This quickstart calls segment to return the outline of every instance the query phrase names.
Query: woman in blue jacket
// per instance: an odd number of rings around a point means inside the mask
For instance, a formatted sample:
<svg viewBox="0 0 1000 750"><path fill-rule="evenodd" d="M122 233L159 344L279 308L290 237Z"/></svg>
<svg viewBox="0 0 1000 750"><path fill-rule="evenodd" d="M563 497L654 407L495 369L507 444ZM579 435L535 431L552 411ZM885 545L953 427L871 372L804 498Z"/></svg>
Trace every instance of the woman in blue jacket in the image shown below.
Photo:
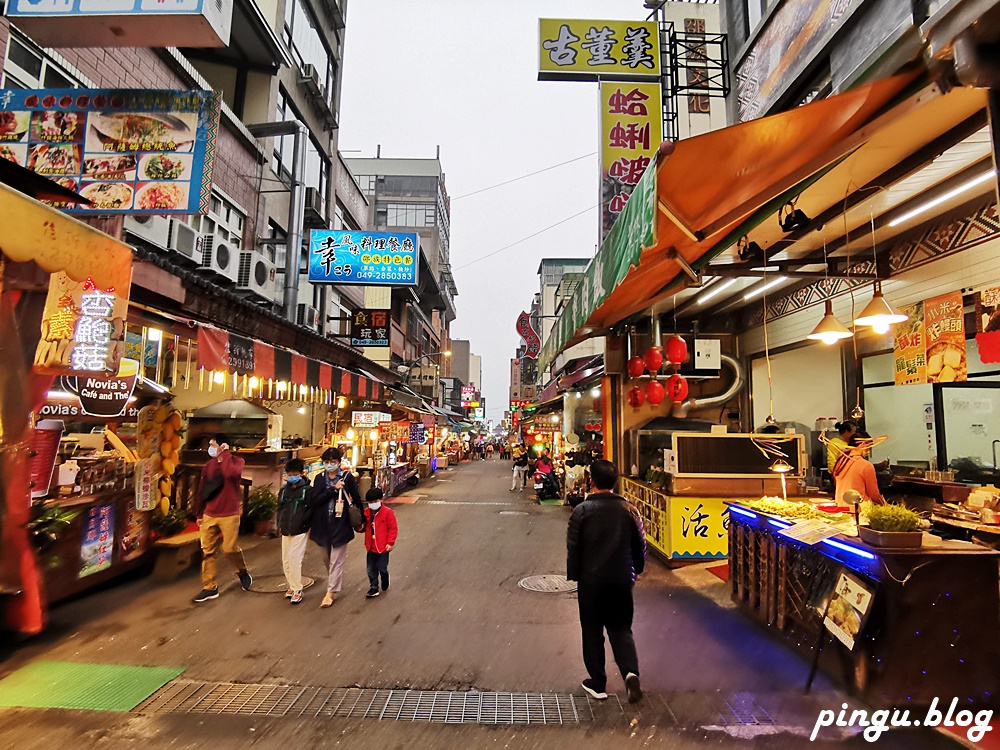
<svg viewBox="0 0 1000 750"><path fill-rule="evenodd" d="M342 587L343 569L347 552L347 544L355 537L350 518L349 506L352 502L363 514L363 507L356 479L350 471L341 467L343 453L337 448L329 448L322 455L325 470L315 478L313 486L315 495L312 503L314 507L310 538L324 550L328 573L327 592L321 604L322 608L331 607Z"/></svg>

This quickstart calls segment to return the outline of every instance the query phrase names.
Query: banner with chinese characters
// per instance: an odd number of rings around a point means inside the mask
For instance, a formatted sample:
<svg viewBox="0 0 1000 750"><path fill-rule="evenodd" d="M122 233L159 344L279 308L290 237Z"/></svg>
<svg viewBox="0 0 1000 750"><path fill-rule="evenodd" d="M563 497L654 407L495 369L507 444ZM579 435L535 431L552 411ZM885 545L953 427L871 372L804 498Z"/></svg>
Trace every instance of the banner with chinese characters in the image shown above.
<svg viewBox="0 0 1000 750"><path fill-rule="evenodd" d="M670 557L674 559L698 559L725 558L728 554L728 528L729 512L724 500L720 498L698 498L674 497L669 500L670 526Z"/></svg>
<svg viewBox="0 0 1000 750"><path fill-rule="evenodd" d="M379 427L391 421L391 414L374 411L356 411L352 413L352 426L357 427Z"/></svg>
<svg viewBox="0 0 1000 750"><path fill-rule="evenodd" d="M124 354L125 319L127 315L129 288L99 289L90 278L80 282L74 281L65 272L59 271L51 274L46 302L42 317L41 338L35 352L34 365L36 371L53 374L70 373L117 373Z"/></svg>
<svg viewBox="0 0 1000 750"><path fill-rule="evenodd" d="M519 316L516 323L516 330L525 343L525 348L524 357L532 359L537 359L541 348L541 341L539 336L532 326L530 317L527 312L522 311Z"/></svg>
<svg viewBox="0 0 1000 750"><path fill-rule="evenodd" d="M353 314L351 321L351 345L358 347L390 347L390 329L389 320L390 310L359 310Z"/></svg>
<svg viewBox="0 0 1000 750"><path fill-rule="evenodd" d="M661 56L658 27L655 21L540 19L539 60L539 80L596 80L607 77L623 80L659 77Z"/></svg>
<svg viewBox="0 0 1000 750"><path fill-rule="evenodd" d="M908 320L896 326L894 334L894 372L896 385L926 384L927 380L926 363L926 348L924 338L924 321L923 302L900 308L901 313L908 315Z"/></svg>
<svg viewBox="0 0 1000 750"><path fill-rule="evenodd" d="M977 330L976 339L980 361L985 364L1000 363L1000 286L984 290L976 295Z"/></svg>
<svg viewBox="0 0 1000 750"><path fill-rule="evenodd" d="M930 383L962 382L967 380L967 368L964 323L964 305L961 290L923 301L926 348L927 380Z"/></svg>
<svg viewBox="0 0 1000 750"><path fill-rule="evenodd" d="M0 156L46 177L90 200L91 204L49 203L54 206L74 213L125 214L196 214L208 211L221 101L212 91L176 91L109 89L0 89Z"/></svg>
<svg viewBox="0 0 1000 750"><path fill-rule="evenodd" d="M111 567L114 547L115 525L115 503L107 503L98 506L94 506L87 509L84 524L81 551L81 559L82 567L79 573L79 579Z"/></svg>
<svg viewBox="0 0 1000 750"><path fill-rule="evenodd" d="M410 429L411 425L409 421L394 421L386 423L380 425L381 435L381 439L385 441L400 443L406 443L410 441Z"/></svg>
<svg viewBox="0 0 1000 750"><path fill-rule="evenodd" d="M315 283L414 286L418 283L419 236L415 233L374 232L314 230L310 232L309 248L309 281Z"/></svg>
<svg viewBox="0 0 1000 750"><path fill-rule="evenodd" d="M643 83L602 82L600 87L601 95L601 170L602 241L610 231L640 179L654 159L662 134L662 96L659 82Z"/></svg>

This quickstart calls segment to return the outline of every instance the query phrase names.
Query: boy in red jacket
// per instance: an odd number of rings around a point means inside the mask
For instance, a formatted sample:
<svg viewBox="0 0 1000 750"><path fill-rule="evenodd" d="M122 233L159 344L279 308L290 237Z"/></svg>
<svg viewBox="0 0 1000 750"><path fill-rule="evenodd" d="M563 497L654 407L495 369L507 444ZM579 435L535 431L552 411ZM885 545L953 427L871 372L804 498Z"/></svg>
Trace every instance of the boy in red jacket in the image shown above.
<svg viewBox="0 0 1000 750"><path fill-rule="evenodd" d="M381 591L387 591L389 587L388 565L389 555L397 540L398 530L396 518L392 509L382 505L383 493L378 487L367 490L366 501L368 507L365 511L365 545L367 552L367 570L370 583L370 588L366 596L370 599L379 596L379 577L381 576Z"/></svg>

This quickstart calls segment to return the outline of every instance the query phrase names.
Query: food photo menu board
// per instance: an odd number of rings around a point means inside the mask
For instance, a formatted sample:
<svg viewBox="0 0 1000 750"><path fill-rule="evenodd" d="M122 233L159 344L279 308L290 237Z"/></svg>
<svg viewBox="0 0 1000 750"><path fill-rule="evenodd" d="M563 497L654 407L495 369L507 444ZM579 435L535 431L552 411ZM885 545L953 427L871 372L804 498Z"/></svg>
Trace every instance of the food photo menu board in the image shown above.
<svg viewBox="0 0 1000 750"><path fill-rule="evenodd" d="M221 101L212 91L113 90L107 89L64 89L22 90L0 89L0 156L48 178L88 199L92 204L50 203L56 207L76 213L123 214L193 214L207 212Z"/></svg>

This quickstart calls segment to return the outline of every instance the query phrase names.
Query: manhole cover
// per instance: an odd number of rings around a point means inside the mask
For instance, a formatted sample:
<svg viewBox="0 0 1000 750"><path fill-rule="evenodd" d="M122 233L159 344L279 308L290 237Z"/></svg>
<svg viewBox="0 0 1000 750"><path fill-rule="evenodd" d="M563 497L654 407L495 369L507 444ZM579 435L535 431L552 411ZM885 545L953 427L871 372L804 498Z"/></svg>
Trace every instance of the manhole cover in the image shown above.
<svg viewBox="0 0 1000 750"><path fill-rule="evenodd" d="M254 576L250 591L258 593L280 593L284 594L288 589L287 583L283 575L267 575L265 576ZM304 589L311 587L316 581L312 578L303 575L302 580Z"/></svg>
<svg viewBox="0 0 1000 750"><path fill-rule="evenodd" d="M529 591L548 593L571 592L577 590L577 583L568 581L565 576L556 574L545 574L526 577L518 582L519 587Z"/></svg>
<svg viewBox="0 0 1000 750"><path fill-rule="evenodd" d="M528 515L528 512L524 511L500 511L499 514L502 515Z"/></svg>

